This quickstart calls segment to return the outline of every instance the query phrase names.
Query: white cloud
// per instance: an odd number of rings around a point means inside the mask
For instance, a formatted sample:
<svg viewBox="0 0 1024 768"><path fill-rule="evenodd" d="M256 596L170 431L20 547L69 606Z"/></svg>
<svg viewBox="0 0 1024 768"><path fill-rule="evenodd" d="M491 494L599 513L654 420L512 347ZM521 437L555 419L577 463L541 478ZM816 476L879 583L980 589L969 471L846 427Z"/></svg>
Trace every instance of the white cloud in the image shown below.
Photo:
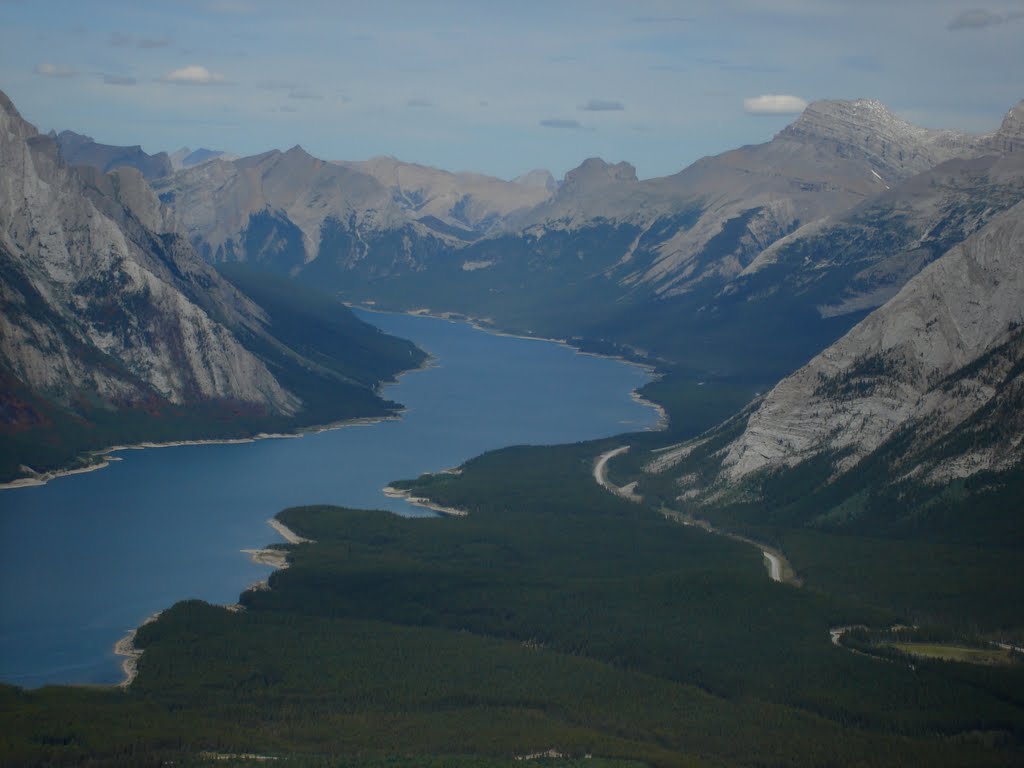
<svg viewBox="0 0 1024 768"><path fill-rule="evenodd" d="M226 84L226 80L222 74L211 72L203 66L193 64L172 71L160 78L161 82L185 85L205 85Z"/></svg>
<svg viewBox="0 0 1024 768"><path fill-rule="evenodd" d="M755 97L744 99L743 104L745 111L751 114L766 115L791 114L802 112L807 106L807 101L797 96L778 94L766 94Z"/></svg>
<svg viewBox="0 0 1024 768"><path fill-rule="evenodd" d="M44 62L39 64L35 68L35 73L41 75L49 77L64 78L74 77L78 73L74 68L64 65L58 65Z"/></svg>

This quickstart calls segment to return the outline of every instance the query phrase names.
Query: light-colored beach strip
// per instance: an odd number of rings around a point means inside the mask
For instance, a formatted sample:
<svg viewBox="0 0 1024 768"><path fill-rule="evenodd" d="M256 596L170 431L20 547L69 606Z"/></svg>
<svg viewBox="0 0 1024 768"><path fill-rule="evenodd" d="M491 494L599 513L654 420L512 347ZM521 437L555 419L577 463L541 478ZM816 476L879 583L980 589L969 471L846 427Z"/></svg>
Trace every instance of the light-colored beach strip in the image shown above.
<svg viewBox="0 0 1024 768"><path fill-rule="evenodd" d="M123 689L127 689L137 676L137 669L138 661L144 652L133 644L137 634L137 629L133 629L124 637L117 641L114 646L114 654L125 657L122 663L122 667L125 677L117 686ZM160 616L160 611L148 617L140 626L141 627L153 622Z"/></svg>
<svg viewBox="0 0 1024 768"><path fill-rule="evenodd" d="M149 441L136 444L117 445L94 451L89 451L86 455L96 459L95 463L80 467L36 473L28 467L23 468L34 474L4 483L0 483L0 490L6 490L43 485L52 480L68 476L90 472L105 468L112 462L124 460L120 457L108 455L119 451L154 449L188 446L245 444L268 439L298 439L310 434L316 434L348 427L369 425L401 418L401 411L392 415L373 417L361 417L314 427L304 428L292 433L259 433L249 437L160 442Z"/></svg>
<svg viewBox="0 0 1024 768"><path fill-rule="evenodd" d="M398 489L391 486L388 486L382 489L382 493L389 498L398 498L403 499L410 504L416 506L434 511L444 515L462 517L467 516L469 513L465 510L442 506L435 503L426 498L413 496L409 491Z"/></svg>

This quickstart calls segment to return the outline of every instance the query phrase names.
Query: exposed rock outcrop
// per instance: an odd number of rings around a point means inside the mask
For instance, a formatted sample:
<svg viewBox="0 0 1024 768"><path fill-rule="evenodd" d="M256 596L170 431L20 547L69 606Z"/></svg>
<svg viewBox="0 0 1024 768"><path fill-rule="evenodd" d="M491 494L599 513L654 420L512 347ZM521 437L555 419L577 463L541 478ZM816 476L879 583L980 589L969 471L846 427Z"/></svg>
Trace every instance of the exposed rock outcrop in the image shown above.
<svg viewBox="0 0 1024 768"><path fill-rule="evenodd" d="M54 140L40 135L23 120L5 96L0 101L0 264L3 270L0 346L0 365L30 389L70 409L82 402L101 407L116 407L163 399L173 404L216 399L249 403L270 412L290 414L300 406L298 399L281 386L262 361L243 346L217 316L259 326L261 310L228 286L175 235L159 236L146 227L160 222L151 194L135 170L104 178L90 171L85 179L61 160ZM217 291L203 291L205 307L188 297L203 283L216 287L228 303L216 299Z"/></svg>
<svg viewBox="0 0 1024 768"><path fill-rule="evenodd" d="M920 453L1020 387L1021 345L1018 338L1024 319L1024 202L991 219L983 228L911 279L895 297L798 371L778 384L750 416L744 431L724 452L723 479L734 481L759 470L796 464L823 453L835 457L835 472L845 472L900 431L913 426L915 433L902 453ZM983 460L998 448L978 442L971 459L964 455L934 459L931 467L914 471L932 477L964 476L984 469L998 469L1022 459L1020 433L1011 442L1000 441L998 460Z"/></svg>

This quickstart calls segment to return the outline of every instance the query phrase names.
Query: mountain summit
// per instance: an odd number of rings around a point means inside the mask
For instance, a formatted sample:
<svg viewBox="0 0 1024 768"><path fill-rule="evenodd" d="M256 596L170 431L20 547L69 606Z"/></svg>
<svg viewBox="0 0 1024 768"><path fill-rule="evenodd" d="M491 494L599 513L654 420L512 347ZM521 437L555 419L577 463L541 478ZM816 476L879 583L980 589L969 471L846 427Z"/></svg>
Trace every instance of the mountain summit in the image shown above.
<svg viewBox="0 0 1024 768"><path fill-rule="evenodd" d="M976 151L982 143L982 138L959 132L926 129L912 124L896 115L878 100L858 99L850 101L828 100L812 102L795 122L779 133L776 139L829 147L837 154L863 161L889 182L926 170L943 161Z"/></svg>
<svg viewBox="0 0 1024 768"><path fill-rule="evenodd" d="M989 143L998 152L1017 152L1024 151L1024 99L1008 112L1000 127L993 136Z"/></svg>

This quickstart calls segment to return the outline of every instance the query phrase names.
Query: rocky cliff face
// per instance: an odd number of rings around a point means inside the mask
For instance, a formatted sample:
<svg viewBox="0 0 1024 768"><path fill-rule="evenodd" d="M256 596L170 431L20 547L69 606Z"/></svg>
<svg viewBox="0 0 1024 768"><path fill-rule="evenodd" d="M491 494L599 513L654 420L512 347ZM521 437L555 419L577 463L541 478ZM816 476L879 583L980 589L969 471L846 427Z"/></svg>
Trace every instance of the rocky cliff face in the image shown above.
<svg viewBox="0 0 1024 768"><path fill-rule="evenodd" d="M300 401L280 385L261 360L245 348L217 316L256 326L261 322L261 310L222 282L176 235L157 236L145 226L159 215L138 175L131 172L101 180L94 175L91 185L60 159L56 144L25 122L5 96L0 96L0 262L3 268L0 365L31 390L64 407L122 407L154 400L181 403L209 400L228 400L250 404L271 413L294 413ZM216 286L225 302L218 300L202 286ZM189 298L189 293L205 295L205 307Z"/></svg>
<svg viewBox="0 0 1024 768"><path fill-rule="evenodd" d="M1000 127L992 136L987 138L984 143L984 149L1000 153L1012 153L1024 151L1024 99L1008 112Z"/></svg>
<svg viewBox="0 0 1024 768"><path fill-rule="evenodd" d="M833 477L850 471L868 456L885 450L886 461L896 473L934 483L1014 467L1024 458L1024 426L1019 413L1024 387L1024 201L992 218L987 224L907 282L899 293L797 372L782 381L745 415L742 431L717 452L722 466L712 488L733 484L755 474L795 465L824 456L831 464ZM682 446L659 457L659 472L688 457L693 446ZM702 494L709 489L692 477L681 484L683 494Z"/></svg>
<svg viewBox="0 0 1024 768"><path fill-rule="evenodd" d="M819 146L822 153L861 161L890 184L921 172L952 158L974 155L984 143L984 138L953 131L931 130L914 125L898 117L879 101L866 99L848 101L814 101L795 122L780 133L777 138L781 142Z"/></svg>
<svg viewBox="0 0 1024 768"><path fill-rule="evenodd" d="M732 301L793 306L802 305L826 318L867 311L886 303L914 274L986 224L992 217L1024 200L1024 153L1007 154L989 154L973 159L948 161L892 187L843 214L813 222L764 249L722 292Z"/></svg>

